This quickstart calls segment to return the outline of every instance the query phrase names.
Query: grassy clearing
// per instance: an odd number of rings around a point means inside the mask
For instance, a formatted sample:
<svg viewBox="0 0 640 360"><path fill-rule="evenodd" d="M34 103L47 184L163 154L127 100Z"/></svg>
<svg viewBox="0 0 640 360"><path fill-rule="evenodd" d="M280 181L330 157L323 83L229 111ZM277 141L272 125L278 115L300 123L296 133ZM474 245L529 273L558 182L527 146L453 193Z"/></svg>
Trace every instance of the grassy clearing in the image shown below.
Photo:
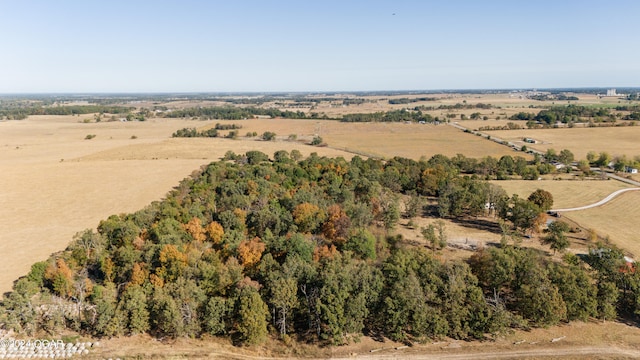
<svg viewBox="0 0 640 360"><path fill-rule="evenodd" d="M520 180L492 181L492 183L499 185L510 195L515 194L522 198L527 198L531 193L537 189L542 189L550 192L554 198L554 208L563 208L576 207L591 204L603 199L614 191L632 186L618 181L610 180L549 180L532 181ZM569 175L564 176L569 178Z"/></svg>
<svg viewBox="0 0 640 360"><path fill-rule="evenodd" d="M640 200L640 193L636 192L628 192L600 207L586 210L568 213L565 215L583 225L594 229L602 236L609 236L613 243L626 250L635 257L640 257L640 243L637 225L640 220L640 216L637 211Z"/></svg>

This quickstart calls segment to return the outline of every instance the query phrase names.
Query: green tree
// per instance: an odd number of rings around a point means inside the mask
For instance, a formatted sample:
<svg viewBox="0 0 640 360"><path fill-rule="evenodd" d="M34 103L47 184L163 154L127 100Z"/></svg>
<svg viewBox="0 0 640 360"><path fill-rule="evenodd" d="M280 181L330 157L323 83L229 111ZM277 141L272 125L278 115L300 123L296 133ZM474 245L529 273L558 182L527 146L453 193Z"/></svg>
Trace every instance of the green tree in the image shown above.
<svg viewBox="0 0 640 360"><path fill-rule="evenodd" d="M343 249L352 251L362 258L365 259L376 259L376 240L375 236L365 229L359 229L349 237Z"/></svg>
<svg viewBox="0 0 640 360"><path fill-rule="evenodd" d="M509 205L503 211L503 217L511 221L516 229L519 229L524 231L532 229L535 225L535 221L541 212L540 208L532 202L527 200L518 198L516 194L509 200Z"/></svg>
<svg viewBox="0 0 640 360"><path fill-rule="evenodd" d="M310 144L310 145L317 146L323 144L323 138L317 135L315 135Z"/></svg>
<svg viewBox="0 0 640 360"><path fill-rule="evenodd" d="M424 204L424 200L418 195L414 193L410 195L408 200L405 203L405 216L408 218L412 218L416 216L421 214Z"/></svg>
<svg viewBox="0 0 640 360"><path fill-rule="evenodd" d="M292 322L290 318L294 317L292 313L298 304L297 293L297 281L293 277L280 275L270 284L271 292L271 296L270 301L275 309L277 316L276 325L281 335L286 335L288 327L290 327Z"/></svg>
<svg viewBox="0 0 640 360"><path fill-rule="evenodd" d="M589 151L587 154L586 158L589 163L595 165L596 160L598 155L597 154L595 151Z"/></svg>
<svg viewBox="0 0 640 360"><path fill-rule="evenodd" d="M296 149L295 149L291 151L290 155L292 160L296 161L300 161L302 158L303 157L300 151Z"/></svg>
<svg viewBox="0 0 640 360"><path fill-rule="evenodd" d="M217 296L215 297L211 297L206 304L205 310L203 315L204 329L212 335L217 335L226 334L228 325L227 324L231 309L230 310L229 302L226 298Z"/></svg>
<svg viewBox="0 0 640 360"><path fill-rule="evenodd" d="M320 269L319 280L321 284L319 295L318 308L321 320L324 326L321 332L322 337L329 339L336 344L343 344L349 340L349 334L359 335L365 326L365 321L369 315L369 306L378 302L379 292L382 286L380 273L366 263L352 258L348 252L342 254L338 254L324 261Z"/></svg>
<svg viewBox="0 0 640 360"><path fill-rule="evenodd" d="M389 337L396 340L405 340L412 337L418 340L430 337L438 337L445 336L449 330L448 322L440 308L444 287L442 280L438 275L441 271L441 264L435 260L424 251L419 249L403 249L395 252L383 263L383 273L387 284L382 300L382 325Z"/></svg>
<svg viewBox="0 0 640 360"><path fill-rule="evenodd" d="M246 286L241 289L238 302L238 318L237 329L240 335L242 342L248 344L259 344L267 340L267 318L269 314L268 308L254 287Z"/></svg>
<svg viewBox="0 0 640 360"><path fill-rule="evenodd" d="M155 331L162 335L174 338L180 336L183 331L182 327L183 325L180 310L174 298L163 288L156 288L151 301L151 321Z"/></svg>
<svg viewBox="0 0 640 360"><path fill-rule="evenodd" d="M518 287L515 294L517 298L516 306L523 317L531 321L537 325L554 325L566 318L567 311L566 306L556 286L550 282L545 271L538 267L533 267L528 271L524 283Z"/></svg>
<svg viewBox="0 0 640 360"><path fill-rule="evenodd" d="M426 242L429 243L433 253L437 250L439 250L446 246L446 239L443 240L436 232L436 227L432 224L430 224L426 227L421 227L421 233Z"/></svg>
<svg viewBox="0 0 640 360"><path fill-rule="evenodd" d="M549 245L554 252L559 251L564 251L570 244L569 240L565 234L569 229L569 227L565 222L555 221L550 223L548 227L549 234L543 238L542 237L542 242Z"/></svg>
<svg viewBox="0 0 640 360"><path fill-rule="evenodd" d="M533 203L538 206L541 211L547 211L551 209L553 205L553 196L549 191L538 189L531 193L527 200Z"/></svg>
<svg viewBox="0 0 640 360"><path fill-rule="evenodd" d="M478 279L483 285L491 290L492 297L497 301L503 292L511 288L511 284L514 279L516 269L517 259L516 253L517 249L506 247L504 249L492 248L483 249L475 253L470 259L470 264L474 274L478 277Z"/></svg>
<svg viewBox="0 0 640 360"><path fill-rule="evenodd" d="M589 175L591 173L590 166L588 161L583 159L583 160L578 161L578 169L584 173L585 175Z"/></svg>
<svg viewBox="0 0 640 360"><path fill-rule="evenodd" d="M147 308L147 298L143 289L139 285L129 286L122 295L120 302L120 306L125 315L124 315L127 320L127 329L130 334L143 333L150 329L149 318L149 312Z"/></svg>
<svg viewBox="0 0 640 360"><path fill-rule="evenodd" d="M557 154L555 149L550 148L546 151L545 155L545 159L549 162L559 161L558 160L558 154Z"/></svg>
<svg viewBox="0 0 640 360"><path fill-rule="evenodd" d="M598 317L604 321L609 320L614 320L617 316L616 304L619 296L619 291L615 283L601 279L597 283L597 302Z"/></svg>
<svg viewBox="0 0 640 360"><path fill-rule="evenodd" d="M597 288L591 278L583 268L577 265L570 265L568 266L552 263L550 267L550 271L549 278L557 287L566 305L567 311L567 320L577 320L586 321L591 317L597 316L597 298L593 295L597 293Z"/></svg>
<svg viewBox="0 0 640 360"><path fill-rule="evenodd" d="M563 149L558 156L558 161L563 164L567 166L571 165L571 164L574 160L574 155L571 151L567 149Z"/></svg>
<svg viewBox="0 0 640 360"><path fill-rule="evenodd" d="M113 283L108 283L103 286L96 286L93 291L92 298L96 308L96 313L97 315L93 324L93 328L96 335L109 337L124 334L126 326L126 318L123 318L124 312L116 312L117 298L117 294L115 286Z"/></svg>
<svg viewBox="0 0 640 360"><path fill-rule="evenodd" d="M596 166L601 167L605 167L609 165L609 164L612 160L612 158L610 154L606 152L600 152L598 158L595 163Z"/></svg>
<svg viewBox="0 0 640 360"><path fill-rule="evenodd" d="M275 140L276 136L276 133L268 131L267 131L262 134L262 139L266 141L271 141Z"/></svg>

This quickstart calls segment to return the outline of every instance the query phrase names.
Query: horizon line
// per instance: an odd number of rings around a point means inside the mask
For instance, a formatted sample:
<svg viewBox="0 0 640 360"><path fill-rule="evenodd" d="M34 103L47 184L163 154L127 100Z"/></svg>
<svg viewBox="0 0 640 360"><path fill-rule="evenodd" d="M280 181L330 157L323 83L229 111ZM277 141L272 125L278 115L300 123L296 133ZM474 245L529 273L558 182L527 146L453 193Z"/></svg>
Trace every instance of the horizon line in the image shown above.
<svg viewBox="0 0 640 360"><path fill-rule="evenodd" d="M31 92L0 92L0 96L32 95L70 95L74 96L93 95L180 95L215 94L229 95L242 94L314 94L333 93L348 94L353 93L357 94L364 93L435 93L449 93L496 92L519 91L543 91L547 90L558 91L585 90L614 89L619 89L640 90L640 86L583 86L581 87L522 87L500 88L459 88L437 89L411 89L399 90L395 89L381 90L276 90L257 91L245 90L237 91L65 91L57 92L53 91Z"/></svg>

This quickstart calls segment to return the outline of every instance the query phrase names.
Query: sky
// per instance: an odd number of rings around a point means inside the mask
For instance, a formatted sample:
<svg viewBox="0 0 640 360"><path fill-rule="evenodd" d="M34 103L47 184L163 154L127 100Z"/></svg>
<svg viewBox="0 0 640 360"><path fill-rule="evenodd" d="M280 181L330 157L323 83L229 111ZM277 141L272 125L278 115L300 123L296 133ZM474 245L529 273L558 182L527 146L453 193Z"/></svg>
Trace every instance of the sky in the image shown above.
<svg viewBox="0 0 640 360"><path fill-rule="evenodd" d="M0 0L0 93L179 92L273 92L549 88L584 87L640 87L640 28L636 19L640 13L640 0L601 1L579 0L483 0L297 0L200 0L126 0L55 0Z"/></svg>

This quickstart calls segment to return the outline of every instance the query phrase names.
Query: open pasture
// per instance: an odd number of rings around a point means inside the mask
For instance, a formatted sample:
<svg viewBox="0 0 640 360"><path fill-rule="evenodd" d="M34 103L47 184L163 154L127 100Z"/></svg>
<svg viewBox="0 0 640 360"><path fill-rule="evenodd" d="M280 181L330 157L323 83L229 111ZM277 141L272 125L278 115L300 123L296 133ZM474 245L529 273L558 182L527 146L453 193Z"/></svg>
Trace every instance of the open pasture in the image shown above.
<svg viewBox="0 0 640 360"><path fill-rule="evenodd" d="M608 152L611 156L625 155L632 158L640 153L640 147L638 147L638 139L640 135L640 127L630 126L623 127L583 128L571 128L493 131L487 132L488 134L513 143L519 146L524 145L535 150L544 151L548 149L554 149L558 152L563 149L568 149L573 152L577 160L584 159L589 151L602 152ZM530 144L523 141L525 137L537 140L537 144Z"/></svg>
<svg viewBox="0 0 640 360"><path fill-rule="evenodd" d="M285 140L290 135L296 135L299 141L310 141L314 135L320 135L330 148L383 158L390 158L396 156L411 158L417 160L424 156L428 158L436 154L443 154L449 156L454 156L459 153L469 157L493 156L498 158L504 155L511 155L518 154L509 148L467 133L446 125L391 123L344 123L336 121L281 119L256 119L237 121L218 121L222 123L234 123L244 126L239 131L241 138L246 132L255 131L259 135L266 131L276 132L278 140Z"/></svg>
<svg viewBox="0 0 640 360"><path fill-rule="evenodd" d="M526 198L537 189L542 189L548 191L553 195L554 201L553 208L569 208L592 204L601 200L615 191L633 186L614 180L554 180L548 179L546 180L533 181L527 180L514 180L492 181L491 182L502 187L506 191L508 195L516 194L521 198ZM620 197L628 196L630 194L624 194ZM566 179L570 175L565 175Z"/></svg>
<svg viewBox="0 0 640 360"><path fill-rule="evenodd" d="M637 225L640 220L640 216L638 213L638 203L640 203L640 192L633 192L626 193L614 199L610 202L600 207L568 213L565 215L586 227L595 229L598 234L604 237L608 236L613 244L615 244L628 252L637 260L640 256L640 240L637 229Z"/></svg>

